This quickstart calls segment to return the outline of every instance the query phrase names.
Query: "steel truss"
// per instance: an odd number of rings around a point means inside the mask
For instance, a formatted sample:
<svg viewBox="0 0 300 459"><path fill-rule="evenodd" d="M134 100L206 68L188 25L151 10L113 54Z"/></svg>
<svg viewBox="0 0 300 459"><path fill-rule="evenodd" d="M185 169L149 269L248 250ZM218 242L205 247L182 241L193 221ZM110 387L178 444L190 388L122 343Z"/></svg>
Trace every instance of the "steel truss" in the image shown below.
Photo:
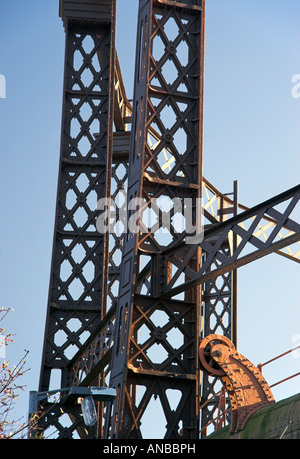
<svg viewBox="0 0 300 459"><path fill-rule="evenodd" d="M158 297L161 283L168 274L160 262L161 253L171 241L176 244L182 241L183 234L176 232L175 214L172 210L167 242L143 223L143 233L127 233L124 244L116 322L115 343L113 349L110 384L117 389L117 400L111 414L106 419L105 436L109 438L143 438L140 427L145 412L153 398L158 398L165 416L166 432L162 435L167 438L178 438L181 434L186 438L195 438L199 429L199 370L197 350L200 333L200 290L196 287L184 293L184 301L173 299L164 300ZM128 199L143 198L145 213L149 203L159 199L188 198L196 208L196 199L201 197L202 169L202 128L204 17L202 1L180 4L169 2L140 1L134 99L129 166ZM176 410L171 410L169 397L176 393ZM200 251L190 263L190 267L200 264ZM171 342L171 330L176 333ZM196 224L194 211L192 224ZM163 222L163 211L160 215Z"/></svg>
<svg viewBox="0 0 300 459"><path fill-rule="evenodd" d="M79 405L63 405L63 410L71 420L67 428L62 422L62 404L43 404L48 411L39 424L39 429L56 428L59 437L72 438L76 429L81 438L142 438L144 421L153 403L160 406L162 421L161 438L198 438L200 429L213 419L219 398L209 399L217 393L217 380L202 374L199 369L198 346L200 338L217 332L232 340L236 346L237 284L237 268L273 252L299 262L299 247L293 251L293 244L300 240L300 226L290 217L299 200L299 186L249 210L238 202L238 190L235 182L232 198L220 192L202 176L203 74L205 1L140 0L139 10L134 100L132 107L127 98L114 43L115 1L82 1L81 13L75 12L73 1L61 0L61 13L66 31L66 54L61 159L49 300L41 376L40 391L49 390L51 373L56 369L61 370L61 386L88 386L100 383L117 389L117 401L108 405L98 404L98 430L88 429L83 425ZM88 202L91 195L98 199L110 196L124 205L133 198L140 198L142 232L124 232L113 225L106 234L97 233L95 225L98 214ZM189 199L192 204L191 224L196 228L199 223L195 205L200 197L204 208L204 237L196 244L186 244L187 226L183 207L172 205L166 208L155 208L157 220L164 229L164 233L149 228L143 220L153 202ZM79 211L87 215L82 223L76 223ZM80 295L72 286L81 282ZM93 76L86 81L88 71ZM78 352L68 353L71 347Z"/></svg>
<svg viewBox="0 0 300 459"><path fill-rule="evenodd" d="M80 348L87 338L97 327L105 315L108 284L108 234L103 235L97 232L95 225L97 200L110 195L110 183L112 164L112 140L115 52L115 1L105 2L96 2L88 8L86 2L82 2L83 9L76 10L74 2L61 0L60 5L60 14L63 19L66 35L65 65L60 165L58 185L56 215L46 329L39 392L49 391L54 374L59 372L60 387L67 387L70 383L70 374L67 366L71 356ZM72 432L82 424L82 417L78 415L81 407L64 407L64 413L68 413L73 420L67 429L59 420L62 416L61 406L48 406L46 400L43 405L47 413L38 425L44 432L50 426L55 426L60 437L71 438Z"/></svg>

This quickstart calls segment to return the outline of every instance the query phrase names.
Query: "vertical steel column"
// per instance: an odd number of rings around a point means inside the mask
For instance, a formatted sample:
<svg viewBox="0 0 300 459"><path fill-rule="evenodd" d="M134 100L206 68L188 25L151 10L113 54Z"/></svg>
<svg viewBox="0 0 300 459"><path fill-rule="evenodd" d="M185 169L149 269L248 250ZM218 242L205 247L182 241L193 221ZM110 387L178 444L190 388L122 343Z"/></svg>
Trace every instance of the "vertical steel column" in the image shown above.
<svg viewBox="0 0 300 459"><path fill-rule="evenodd" d="M202 181L203 64L204 44L204 0L188 0L179 3L167 0L140 0L138 26L136 66L128 189L128 202L140 205L140 232L135 232L129 227L124 243L117 314L115 343L113 353L110 386L117 388L117 400L106 417L105 438L142 438L145 433L145 417L155 402L159 402L162 415L157 421L161 423L160 433L163 438L198 438L200 375L198 361L198 348L200 333L200 290L197 286L175 299L162 299L160 293L172 274L165 260L164 251L180 242L182 258L189 247L184 244L187 229L180 229L177 217L182 220L182 207L169 203L174 199L189 199L192 204L193 225L195 221L197 199L201 197ZM156 214L156 228L144 222L150 207ZM161 208L157 202L161 199L170 204L170 208ZM198 265L200 261L200 252L191 263ZM135 220L134 210L129 210L130 222ZM159 225L165 231L158 231Z"/></svg>
<svg viewBox="0 0 300 459"><path fill-rule="evenodd" d="M70 386L68 363L105 315L108 278L108 252L109 234L101 234L96 230L97 200L110 196L112 153L115 44L115 26L116 0L98 0L83 1L60 0L60 15L63 19L66 35L65 62L61 146L56 214L48 305L39 392L49 391L53 374L59 372L59 380L52 389ZM58 431L59 436L72 437L73 431L78 428L79 422L72 407L65 410L73 420L73 425L66 428L60 421L61 414L58 407L54 407L48 414L41 419L40 426L43 430L52 425Z"/></svg>
<svg viewBox="0 0 300 459"><path fill-rule="evenodd" d="M229 338L237 348L237 284L238 270L236 269L215 278L204 284L202 297L204 314L203 338L216 333ZM216 413L219 403L219 398L218 394L222 385L219 378L214 377L203 374L202 389L202 403L204 406L201 412L201 438L205 438L207 430L206 426L210 424L215 427L216 421ZM238 214L238 182L235 180L234 185L232 207L226 209L221 201L219 212L219 216L220 222L224 220L229 212L235 216ZM227 256L235 250L237 245L236 236L232 235L220 249ZM217 269L218 265L217 260L211 265L211 270Z"/></svg>

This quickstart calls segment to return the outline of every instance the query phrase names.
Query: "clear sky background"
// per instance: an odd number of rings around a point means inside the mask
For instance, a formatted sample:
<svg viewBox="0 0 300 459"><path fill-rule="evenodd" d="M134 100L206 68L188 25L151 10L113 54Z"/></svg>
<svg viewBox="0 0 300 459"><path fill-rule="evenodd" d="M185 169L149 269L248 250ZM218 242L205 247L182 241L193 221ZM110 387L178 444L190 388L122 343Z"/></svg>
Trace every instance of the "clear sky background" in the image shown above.
<svg viewBox="0 0 300 459"><path fill-rule="evenodd" d="M23 355L23 349L29 349L27 365L30 370L21 381L27 386L17 405L16 417L27 416L29 391L38 389L49 284L59 156L64 56L64 29L58 14L59 0L0 0L0 73L6 77L6 99L0 99L0 183L1 191L0 258L0 306L15 308L5 322L5 328L16 335L14 343L7 348L7 358L13 366ZM205 75L204 167L204 176L223 193L231 192L234 180L239 180L240 202L251 207L298 184L300 167L300 100L292 97L292 76L300 73L300 0L207 0ZM274 254L239 269L238 350L256 364L264 362L292 348L297 337L300 345L300 322L299 265ZM118 0L117 47L128 95L132 98L138 0ZM300 351L297 357L290 355L267 367L264 373L270 385L300 370ZM273 389L274 397L279 400L300 392L300 377Z"/></svg>

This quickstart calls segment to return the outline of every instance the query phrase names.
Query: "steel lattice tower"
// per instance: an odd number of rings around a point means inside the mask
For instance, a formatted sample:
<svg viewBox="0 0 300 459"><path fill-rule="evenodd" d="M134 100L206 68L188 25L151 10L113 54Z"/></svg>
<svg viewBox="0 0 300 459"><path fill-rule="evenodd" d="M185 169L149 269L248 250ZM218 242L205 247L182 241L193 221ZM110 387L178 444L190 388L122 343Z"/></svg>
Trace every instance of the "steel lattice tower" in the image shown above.
<svg viewBox="0 0 300 459"><path fill-rule="evenodd" d="M60 166L48 309L39 392L49 391L52 373L60 371L60 388L69 387L108 386L116 389L116 400L107 404L98 403L98 429L85 427L80 414L80 406L76 401L62 398L59 403L43 399L44 414L38 425L40 432L55 429L59 438L73 438L75 431L82 438L143 438L143 419L153 400L159 401L164 421L161 437L192 439L205 435L205 425L213 419L219 400L210 398L217 393L216 379L205 376L199 369L198 350L200 338L217 332L236 342L237 312L237 268L273 252L296 260L288 246L300 240L300 225L288 217L299 201L300 189L296 187L251 209L238 203L237 181L230 196L219 191L202 176L202 156L205 0L139 0L134 93L133 105L128 101L115 48L116 0L60 0L60 11L66 34L66 48ZM113 218L109 232L97 232L97 222L102 210L95 203L110 197L120 203L119 211L127 216L126 221L134 217L134 211L125 205L135 199L140 211L141 232L119 231ZM203 206L204 237L187 243L189 232L183 203L191 203L189 225L197 231L199 226L198 200ZM154 232L143 220L151 203L162 201L171 204L165 208L154 207L158 226ZM62 407L69 420L67 424L62 418ZM280 212L274 206L285 204L285 210Z"/></svg>
<svg viewBox="0 0 300 459"><path fill-rule="evenodd" d="M95 1L93 7L77 11L73 2L65 1L60 3L60 13L64 24L66 36L65 66L60 167L58 186L56 216L47 320L39 392L49 391L51 374L56 370L60 372L61 388L70 386L69 353L74 348L78 351L87 338L97 327L105 315L108 283L108 234L100 235L95 226L97 200L110 195L110 185L112 162L112 123L115 53L115 2L109 2L105 5ZM51 425L59 407L54 407L54 414L50 410L45 423ZM62 435L69 435L68 431L62 429Z"/></svg>

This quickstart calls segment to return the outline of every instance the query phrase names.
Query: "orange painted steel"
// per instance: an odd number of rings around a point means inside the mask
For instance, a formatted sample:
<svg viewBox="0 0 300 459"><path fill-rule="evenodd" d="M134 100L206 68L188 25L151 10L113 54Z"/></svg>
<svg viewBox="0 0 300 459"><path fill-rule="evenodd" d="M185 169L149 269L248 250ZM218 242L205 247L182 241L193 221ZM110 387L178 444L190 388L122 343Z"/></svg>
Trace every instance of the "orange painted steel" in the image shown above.
<svg viewBox="0 0 300 459"><path fill-rule="evenodd" d="M227 338L220 335L210 335L202 340L199 347L199 352L200 364L203 371L211 376L216 376L220 378L228 394L231 406L231 432L235 433L243 429L248 418L261 407L275 402L273 395L269 386L259 369L255 366L246 358L236 350L232 342Z"/></svg>

